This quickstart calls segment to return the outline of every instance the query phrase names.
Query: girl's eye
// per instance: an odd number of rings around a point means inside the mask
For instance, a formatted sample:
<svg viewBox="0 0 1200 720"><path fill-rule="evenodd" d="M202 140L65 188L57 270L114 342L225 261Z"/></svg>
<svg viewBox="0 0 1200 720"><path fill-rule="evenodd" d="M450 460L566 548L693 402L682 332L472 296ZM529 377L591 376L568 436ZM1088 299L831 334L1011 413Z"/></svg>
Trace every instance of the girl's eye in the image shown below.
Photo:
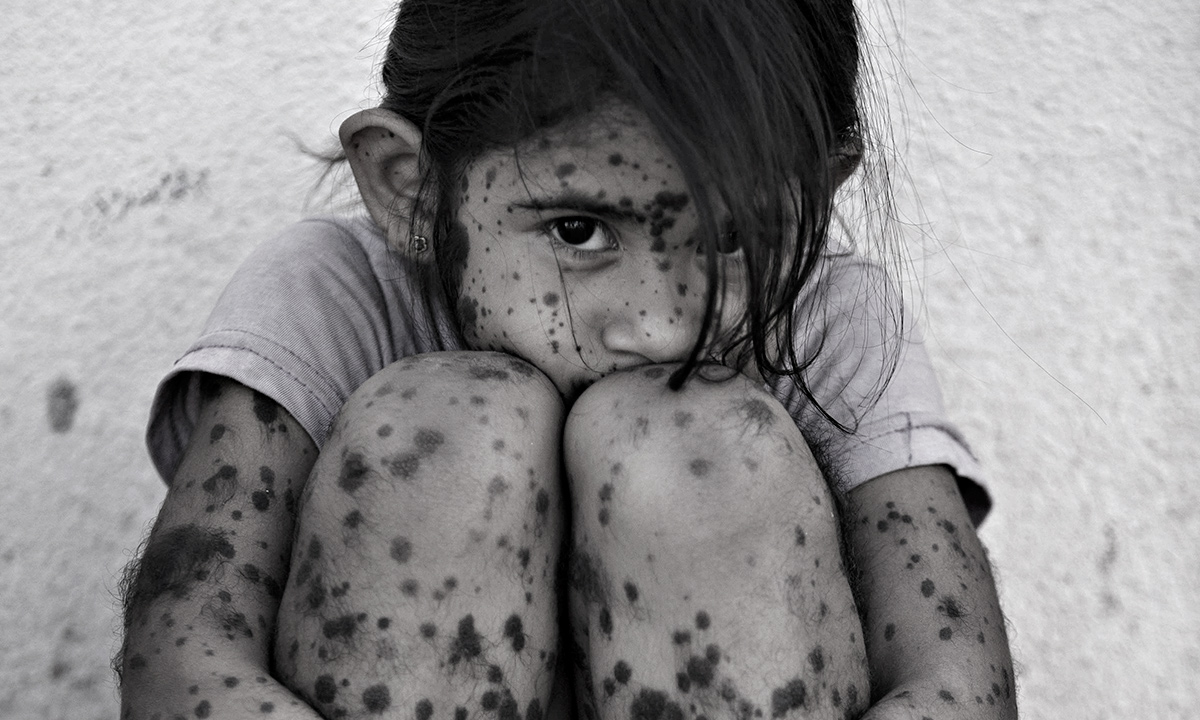
<svg viewBox="0 0 1200 720"><path fill-rule="evenodd" d="M733 254L739 252L742 248L741 241L737 229L731 222L727 222L716 243L717 251L722 254Z"/></svg>
<svg viewBox="0 0 1200 720"><path fill-rule="evenodd" d="M549 230L553 237L568 246L576 250L587 251L600 251L613 248L613 244L607 233L598 220L581 216L562 217L552 221L548 225Z"/></svg>
<svg viewBox="0 0 1200 720"><path fill-rule="evenodd" d="M742 245L740 237L736 228L731 221L726 221L721 232L718 236L715 244L718 254L723 255L737 255L742 249ZM705 254L705 249L704 244L698 244L697 253L701 255Z"/></svg>

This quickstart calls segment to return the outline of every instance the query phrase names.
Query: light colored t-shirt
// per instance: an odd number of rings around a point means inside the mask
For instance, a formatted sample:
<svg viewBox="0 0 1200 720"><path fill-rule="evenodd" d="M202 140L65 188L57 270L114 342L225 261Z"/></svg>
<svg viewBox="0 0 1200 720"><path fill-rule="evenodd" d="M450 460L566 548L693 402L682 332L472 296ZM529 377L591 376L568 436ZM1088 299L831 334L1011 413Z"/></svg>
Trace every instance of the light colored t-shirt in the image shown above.
<svg viewBox="0 0 1200 720"><path fill-rule="evenodd" d="M448 328L448 314L443 307L428 308L404 259L390 250L383 235L369 218L327 218L304 220L255 250L234 275L199 336L158 386L146 435L150 455L162 478L173 477L197 419L200 399L198 371L226 376L272 398L292 414L320 448L342 403L367 379L401 357L438 350L460 350ZM980 467L960 434L945 416L939 388L918 332L908 323L899 341L891 310L876 290L883 279L877 267L850 252L825 256L819 276L798 304L800 356L817 358L805 375L812 394L836 420L855 429L845 434L823 419L789 377L768 378L767 385L811 438L819 437L820 451L838 467L837 488L843 492L887 472L920 465L945 464L957 473L961 488L986 506L991 504L979 485ZM891 353L899 351L899 360L889 378ZM431 315L443 332L439 333L428 326Z"/></svg>

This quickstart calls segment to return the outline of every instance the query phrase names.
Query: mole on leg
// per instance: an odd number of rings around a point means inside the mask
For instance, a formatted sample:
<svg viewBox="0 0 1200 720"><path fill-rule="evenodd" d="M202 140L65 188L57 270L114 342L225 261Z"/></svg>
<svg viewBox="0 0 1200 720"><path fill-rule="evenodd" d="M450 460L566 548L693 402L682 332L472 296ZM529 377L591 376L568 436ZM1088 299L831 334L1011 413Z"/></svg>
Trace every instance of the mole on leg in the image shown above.
<svg viewBox="0 0 1200 720"><path fill-rule="evenodd" d="M506 715L547 706L554 668L541 660L558 649L557 606L553 586L561 537L560 444L563 409L555 387L531 365L504 354L474 352L426 354L398 361L369 380L348 399L317 462L301 502L289 580L280 607L274 662L281 680L328 717L447 717L465 707L470 718L491 710Z"/></svg>
<svg viewBox="0 0 1200 720"><path fill-rule="evenodd" d="M831 494L803 438L784 408L744 375L717 380L694 377L677 393L666 386L671 367L651 366L611 375L589 388L572 408L564 432L564 460L570 485L573 523L569 576L573 638L588 662L576 681L582 716L644 720L651 718L851 717L864 711L871 695L861 625L841 560L838 523Z"/></svg>

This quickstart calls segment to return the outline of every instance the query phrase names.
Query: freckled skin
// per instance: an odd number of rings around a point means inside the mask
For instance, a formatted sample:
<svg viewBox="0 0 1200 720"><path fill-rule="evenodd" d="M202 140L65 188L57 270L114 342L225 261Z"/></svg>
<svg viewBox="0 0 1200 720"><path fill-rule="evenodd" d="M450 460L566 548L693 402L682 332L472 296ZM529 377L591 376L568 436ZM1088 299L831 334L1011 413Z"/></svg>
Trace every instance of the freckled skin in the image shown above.
<svg viewBox="0 0 1200 720"><path fill-rule="evenodd" d="M664 157L665 147L644 118L627 108L616 106L606 112L602 126L585 123L551 134L543 145L521 150L519 166L511 151L490 152L477 160L465 173L470 188L490 184L486 204L477 192L463 198L459 215L467 235L467 254L457 315L471 348L505 351L533 362L569 400L599 376L618 368L682 358L695 340L704 306L705 269L689 239L697 225L696 211L680 170L672 163L652 163L635 171L625 157ZM584 214L556 200L564 193L581 196L627 210L627 215L607 229L589 231L562 223ZM744 280L730 264L728 278L729 308L736 308ZM631 306L647 311L641 315L613 306L612 297L628 298ZM610 139L608 129L614 119L628 130ZM572 346L560 341L561 332L570 334ZM620 248L612 247L619 234ZM515 271L521 282L510 280Z"/></svg>
<svg viewBox="0 0 1200 720"><path fill-rule="evenodd" d="M434 713L418 697L391 698L388 686L349 671L385 657L377 629L389 629L392 657L474 691L495 665L555 644L553 586L560 534L534 535L536 516L559 517L559 499L525 492L522 467L496 473L512 448L532 453L540 443L557 450L563 407L534 398L522 422L544 421L551 427L498 427L514 414L502 388L542 377L490 361L438 372L454 380L434 387L434 372L395 387L420 387L419 398L435 397L448 418L429 414L415 392L407 397L367 385L347 403L301 503L299 537L314 539L296 548L282 609L276 658L289 685L317 703L357 703L371 712L394 705L425 719ZM787 463L787 482L812 484L794 498L771 477L784 474L761 448L745 450L763 463L752 483L725 467L723 453L732 437L705 435L703 419L722 416L753 430L741 443L771 442L779 409L741 390L725 416L700 402L606 414L615 447L591 466L607 470L619 458L631 468L601 497L597 479L580 474L567 482L581 502L576 550L591 542L595 558L569 562L572 593L588 606L586 613L570 612L597 667L614 667L613 704L637 719L684 717L676 689L749 718L756 711L778 717L818 700L811 673L850 678L844 697L847 713L863 710L849 690L858 684L870 696L862 656L862 629L847 594L815 589L844 583L828 509L834 505L808 456ZM704 290L703 266L686 240L695 228L695 205L675 168L654 162L662 142L632 121L616 151L611 135L584 130L582 143L551 143L522 155L525 177L504 153L488 155L468 171L458 225L467 248L458 313L470 349L500 349L533 362L568 400L575 400L590 383L618 368L677 359L692 343ZM621 198L629 212L619 256L600 264L546 238L564 228L544 225L562 213L527 206L563 190L592 199ZM671 654L676 664L655 680L650 661L632 654L621 682L613 654L629 650L619 639L645 625L657 628L659 651ZM521 671L540 662L508 665L501 681L525 689L517 698L507 687L488 690L487 711L514 718L543 678ZM916 525L912 509L871 510L882 537ZM249 623L228 592L222 621L231 643L248 636ZM937 526L948 553L968 558L974 548L959 541L966 530L948 519ZM288 420L275 406L256 395L252 413L262 432ZM253 464L207 466L216 481L254 482ZM815 578L811 589L763 572L799 562ZM640 462L626 438L657 438L660 455ZM664 369L642 371L635 398L661 386ZM755 652L793 659L764 678ZM559 457L544 457L538 475L556 486ZM266 513L276 507L264 488L243 507ZM321 658L304 657L299 639L324 641ZM317 588L333 588L317 607L303 601ZM436 705L439 712L465 710L466 697ZM592 699L602 678L588 675L583 692ZM626 688L631 662L645 683ZM453 392L464 399L461 414L444 400ZM464 580L458 592L444 583L450 571ZM373 620L381 609L396 621L387 628ZM437 503L420 484L437 478ZM940 599L920 589L930 615ZM825 501L818 512L807 501L818 489ZM632 300L628 313L613 306L613 296ZM412 509L443 514L431 522ZM805 530L788 533L799 513ZM669 539L637 534L651 527ZM460 567L480 555L484 567ZM955 586L936 576L942 594ZM386 607L359 608L386 597ZM507 439L502 449L491 443L499 433ZM653 572L640 560L656 555ZM567 446L568 461L584 451ZM505 506L500 498L527 493ZM770 644L787 639L787 652Z"/></svg>

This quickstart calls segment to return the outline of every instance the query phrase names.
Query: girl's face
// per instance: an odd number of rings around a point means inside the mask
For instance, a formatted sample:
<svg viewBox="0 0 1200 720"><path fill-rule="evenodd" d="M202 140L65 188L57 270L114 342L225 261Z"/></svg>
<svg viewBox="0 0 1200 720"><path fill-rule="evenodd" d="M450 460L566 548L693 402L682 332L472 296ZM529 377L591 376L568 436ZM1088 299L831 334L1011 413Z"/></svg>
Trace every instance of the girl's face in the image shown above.
<svg viewBox="0 0 1200 720"><path fill-rule="evenodd" d="M697 340L705 306L706 258L697 252L698 217L683 176L647 120L627 108L617 106L539 136L517 151L498 151L482 155L465 173L458 217L469 243L457 312L470 348L502 350L527 360L543 371L569 400L605 373L640 365L684 360ZM739 253L717 255L725 281L725 317L739 318L744 284Z"/></svg>

